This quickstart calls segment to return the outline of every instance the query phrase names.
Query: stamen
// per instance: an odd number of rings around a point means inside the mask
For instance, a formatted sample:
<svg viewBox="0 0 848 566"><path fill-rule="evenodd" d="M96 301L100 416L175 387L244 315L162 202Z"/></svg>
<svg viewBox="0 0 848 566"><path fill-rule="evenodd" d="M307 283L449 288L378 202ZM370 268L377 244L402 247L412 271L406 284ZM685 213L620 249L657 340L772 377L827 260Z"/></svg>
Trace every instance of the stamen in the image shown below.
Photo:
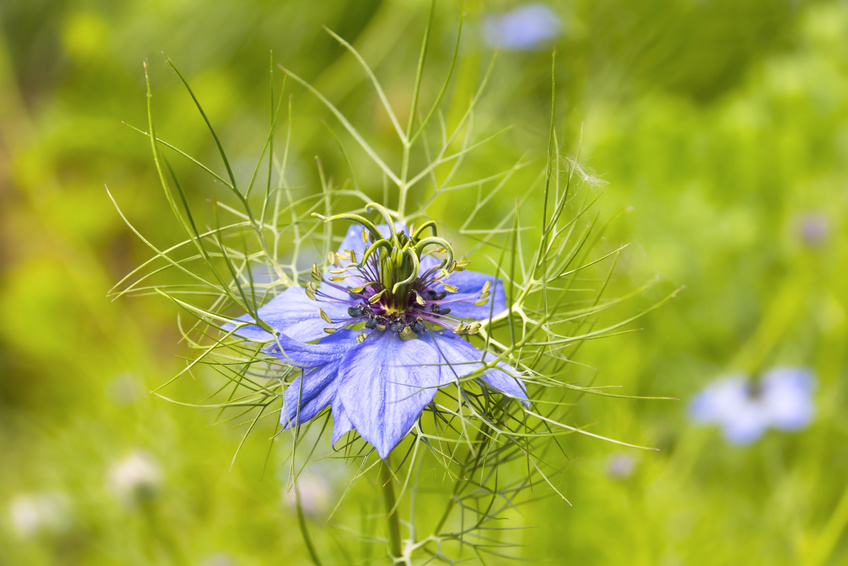
<svg viewBox="0 0 848 566"><path fill-rule="evenodd" d="M317 290L317 286L311 281L307 283L306 288L304 292L311 300L315 301L317 300L315 296Z"/></svg>
<svg viewBox="0 0 848 566"><path fill-rule="evenodd" d="M307 285L307 293L314 301L317 294L321 301L335 301L344 305L350 318L333 320L320 308L319 314L323 320L338 327L324 329L329 334L341 328L363 323L366 330L356 336L360 343L366 340L371 330L390 331L403 340L415 339L429 331L429 324L451 329L458 334L476 333L482 327L478 322L470 325L449 316L451 308L444 305L447 293L459 293L459 288L444 282L452 272L462 271L469 262L455 261L449 242L437 236L435 222L428 221L418 228L411 227L406 233L397 231L387 210L371 202L365 210L378 210L389 225L390 236L386 237L369 221L357 215L339 215L324 220L350 219L364 226L359 235L366 246L363 252L345 250L329 255L331 267L327 272L335 276L323 281L317 265L313 265L313 279L324 283L345 294L344 298L319 292L314 282ZM422 271L420 261L425 256L436 258L436 264ZM486 302L491 284L487 283L476 300ZM420 237L429 228L433 235L425 238ZM471 299L457 298L455 302L470 303ZM341 283L351 278L356 287ZM444 288L437 291L434 286L439 281ZM433 255L437 253L446 254L446 259Z"/></svg>

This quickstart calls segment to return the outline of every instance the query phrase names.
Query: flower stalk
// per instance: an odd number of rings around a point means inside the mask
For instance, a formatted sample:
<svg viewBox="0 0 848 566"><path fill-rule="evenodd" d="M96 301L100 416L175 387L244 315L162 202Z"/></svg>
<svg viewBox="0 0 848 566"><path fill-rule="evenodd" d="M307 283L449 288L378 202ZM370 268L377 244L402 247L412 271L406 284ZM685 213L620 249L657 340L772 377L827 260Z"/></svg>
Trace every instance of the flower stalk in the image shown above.
<svg viewBox="0 0 848 566"><path fill-rule="evenodd" d="M396 562L402 559L403 554L399 518L397 510L397 502L393 484L393 479L390 466L389 457L387 456L380 465L380 473L379 480L382 486L388 531L389 541L389 551L393 560Z"/></svg>

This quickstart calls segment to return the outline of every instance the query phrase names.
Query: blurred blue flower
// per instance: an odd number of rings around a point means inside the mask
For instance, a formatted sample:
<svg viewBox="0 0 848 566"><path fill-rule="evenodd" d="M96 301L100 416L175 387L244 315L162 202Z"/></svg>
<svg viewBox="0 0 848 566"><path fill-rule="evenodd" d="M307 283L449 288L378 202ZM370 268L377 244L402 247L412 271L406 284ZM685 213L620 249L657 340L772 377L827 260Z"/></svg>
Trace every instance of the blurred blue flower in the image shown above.
<svg viewBox="0 0 848 566"><path fill-rule="evenodd" d="M529 4L502 15L490 15L485 18L483 24L483 31L486 42L490 45L516 50L527 50L535 48L547 41L555 38L559 35L561 24L559 17L549 6L542 4Z"/></svg>
<svg viewBox="0 0 848 566"><path fill-rule="evenodd" d="M494 359L493 354L479 350L460 336L479 330L479 323L467 324L460 319L485 320L506 310L506 300L502 282L494 277L464 270L422 252L426 238L405 234L405 226L377 225L366 248L367 232L351 226L335 257L334 276L327 279L315 269L312 274L321 284L320 288L311 283L305 288L291 286L258 310L259 318L277 332L275 336L254 324L226 327L244 339L269 343L265 351L303 370L284 392L281 424L286 428L311 420L329 405L333 416L333 444L352 429L375 447L382 459L404 438L440 387L452 384ZM496 367L482 373L477 379L507 396L527 401L525 388L515 369L500 361ZM236 319L245 323L255 322L248 314Z"/></svg>
<svg viewBox="0 0 848 566"><path fill-rule="evenodd" d="M813 419L814 409L812 396L814 381L810 371L800 368L779 368L769 371L759 383L751 381L744 376L736 375L714 381L696 396L690 406L690 414L694 422L708 424L718 424L729 442L736 444L747 444L756 440L770 427L783 430L797 430L806 426Z"/></svg>

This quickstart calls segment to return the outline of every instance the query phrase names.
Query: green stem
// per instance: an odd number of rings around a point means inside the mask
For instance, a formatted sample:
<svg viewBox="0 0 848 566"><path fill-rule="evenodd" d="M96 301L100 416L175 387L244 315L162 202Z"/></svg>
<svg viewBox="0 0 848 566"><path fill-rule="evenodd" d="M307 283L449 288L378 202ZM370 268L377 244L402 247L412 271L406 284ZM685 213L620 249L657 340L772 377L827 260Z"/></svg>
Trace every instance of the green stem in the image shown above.
<svg viewBox="0 0 848 566"><path fill-rule="evenodd" d="M303 511L298 486L295 484L293 488L295 492L298 523L303 540L307 548L312 563L316 566L322 566L320 559L318 557L309 535Z"/></svg>
<svg viewBox="0 0 848 566"><path fill-rule="evenodd" d="M392 558L396 561L402 558L402 549L399 518L396 507L397 507L392 475L388 456L382 463L380 471L380 482L383 489L384 499L384 503L387 516L390 551Z"/></svg>

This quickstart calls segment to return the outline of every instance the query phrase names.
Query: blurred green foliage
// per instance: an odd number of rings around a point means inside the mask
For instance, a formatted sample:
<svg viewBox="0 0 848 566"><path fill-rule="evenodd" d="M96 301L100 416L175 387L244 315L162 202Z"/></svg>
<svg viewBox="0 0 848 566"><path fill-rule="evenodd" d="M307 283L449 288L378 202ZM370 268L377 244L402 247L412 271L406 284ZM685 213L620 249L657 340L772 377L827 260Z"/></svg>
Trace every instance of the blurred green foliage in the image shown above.
<svg viewBox="0 0 848 566"><path fill-rule="evenodd" d="M571 0L551 3L564 22L557 44L559 127L563 144L608 184L599 203L605 217L629 208L607 237L611 243L634 242L617 272L616 291L621 293L658 273L661 292L686 284L679 298L639 321L644 330L586 344L577 360L596 371L576 371L573 379L620 385L626 394L678 396L680 402L583 398L574 408L572 421L606 436L662 449L643 453L580 437L565 440L570 459L551 455L549 463L573 507L546 497L509 516L508 527L540 527L512 534L522 557L560 558L576 564L839 564L848 559L844 530L848 521L848 417L844 414L846 369L848 150L848 7L842 2ZM269 55L311 81L389 155L392 131L355 61L320 29L326 25L354 44L377 71L393 104L407 108L427 2L141 2L7 0L0 5L0 236L0 562L7 564L238 564L301 563L306 557L292 509L285 504L287 437L269 445L273 418L252 435L230 469L244 427L216 422L217 414L177 405L146 393L175 374L187 352L178 342L173 305L149 296L110 302L105 293L148 254L120 220L102 186L108 185L132 222L161 246L181 240L155 177L147 140L120 121L144 128L146 102L141 62L150 62L159 135L207 163L217 163L214 145L159 51L167 53L187 76L234 161L237 176L249 176L268 130ZM818 374L817 419L800 434L770 433L754 446L729 446L715 430L689 424L686 403L704 384L734 369L754 373L778 365L810 366ZM501 52L474 127L486 134L513 123L516 128L469 162L463 174L474 180L502 170L526 152L537 169L544 164L550 91L550 52ZM334 127L332 117L302 89L293 89L294 183L316 191L315 154L338 183L348 176L341 154L322 121ZM469 1L461 57L449 97L462 103L477 85L493 52L482 41L480 18L515 3ZM108 471L134 450L144 450L161 468L162 480L154 496L128 506L116 493ZM452 52L461 7L441 2L423 93L432 98ZM360 482L337 521L356 531L355 516L377 514L375 486ZM175 162L186 188L199 203L224 192L186 163ZM168 397L195 402L216 384L184 379L168 390ZM340 496L348 471L329 462L316 468ZM312 522L329 560L346 562L322 527L326 509ZM24 520L43 509L67 519L29 533ZM441 210L444 224L463 222L459 206ZM803 227L813 221L823 228L822 237L804 240ZM524 188L517 183L502 198L505 211ZM361 186L380 187L377 170L358 179Z"/></svg>

